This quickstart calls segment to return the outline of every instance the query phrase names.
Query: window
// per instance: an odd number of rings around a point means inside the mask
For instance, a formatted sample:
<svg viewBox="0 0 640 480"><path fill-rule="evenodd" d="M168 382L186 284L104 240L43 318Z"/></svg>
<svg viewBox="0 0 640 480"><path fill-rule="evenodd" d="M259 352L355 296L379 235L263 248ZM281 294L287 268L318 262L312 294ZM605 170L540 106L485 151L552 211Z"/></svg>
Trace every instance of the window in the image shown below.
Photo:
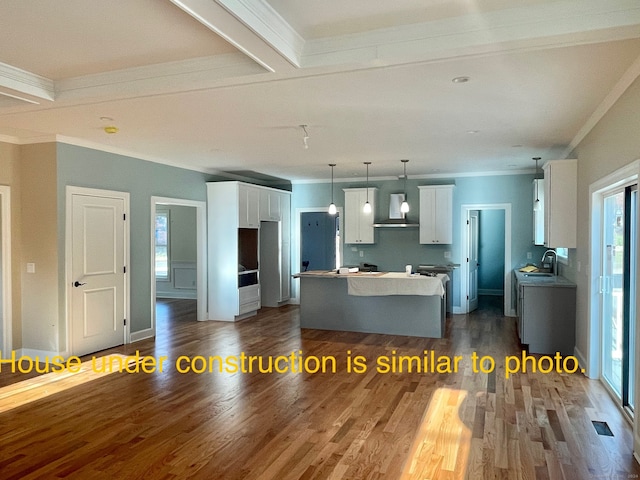
<svg viewBox="0 0 640 480"><path fill-rule="evenodd" d="M567 248L556 248L555 251L556 249L557 258L558 262L568 265L569 249Z"/></svg>
<svg viewBox="0 0 640 480"><path fill-rule="evenodd" d="M156 279L163 280L169 280L170 265L169 264L169 211L157 211L155 218L155 269Z"/></svg>

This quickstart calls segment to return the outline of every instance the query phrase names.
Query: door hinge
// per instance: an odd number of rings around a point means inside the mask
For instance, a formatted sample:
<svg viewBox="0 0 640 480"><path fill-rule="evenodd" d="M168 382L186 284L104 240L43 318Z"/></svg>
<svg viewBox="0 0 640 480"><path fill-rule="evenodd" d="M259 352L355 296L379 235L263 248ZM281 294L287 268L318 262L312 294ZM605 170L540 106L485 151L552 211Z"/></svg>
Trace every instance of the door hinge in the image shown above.
<svg viewBox="0 0 640 480"><path fill-rule="evenodd" d="M123 214L123 220L126 221L126 214L127 213Z"/></svg>
<svg viewBox="0 0 640 480"><path fill-rule="evenodd" d="M469 262L469 258L467 256L467 260L466 258L467 264Z"/></svg>
<svg viewBox="0 0 640 480"><path fill-rule="evenodd" d="M124 320L124 326L128 325L127 324L126 317Z"/></svg>
<svg viewBox="0 0 640 480"><path fill-rule="evenodd" d="M467 225L470 225L470 221L468 220L466 221Z"/></svg>
<svg viewBox="0 0 640 480"><path fill-rule="evenodd" d="M124 266L123 269L123 273L126 273L126 266Z"/></svg>

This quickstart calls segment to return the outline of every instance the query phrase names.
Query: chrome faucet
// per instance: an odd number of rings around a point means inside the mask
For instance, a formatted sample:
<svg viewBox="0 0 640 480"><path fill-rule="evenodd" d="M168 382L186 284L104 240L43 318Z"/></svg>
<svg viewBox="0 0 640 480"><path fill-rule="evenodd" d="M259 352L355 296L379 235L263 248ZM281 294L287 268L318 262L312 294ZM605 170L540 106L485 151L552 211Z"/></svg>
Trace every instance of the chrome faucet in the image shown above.
<svg viewBox="0 0 640 480"><path fill-rule="evenodd" d="M548 249L550 250L545 251L541 260L542 264L543 262L543 267L546 262L545 261L548 257L552 257L551 263L551 267L553 274L557 276L558 275L557 266L557 254L555 250Z"/></svg>

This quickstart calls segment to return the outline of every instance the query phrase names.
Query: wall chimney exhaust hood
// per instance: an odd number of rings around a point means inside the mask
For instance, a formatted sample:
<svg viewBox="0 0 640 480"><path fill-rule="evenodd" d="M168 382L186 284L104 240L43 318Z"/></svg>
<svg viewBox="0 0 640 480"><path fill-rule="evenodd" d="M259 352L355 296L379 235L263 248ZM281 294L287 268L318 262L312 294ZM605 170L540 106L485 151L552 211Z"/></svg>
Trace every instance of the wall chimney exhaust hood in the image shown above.
<svg viewBox="0 0 640 480"><path fill-rule="evenodd" d="M405 193L397 193L395 194L390 194L389 213L388 219L378 223L373 224L373 227L381 228L386 227L411 228L419 227L419 223L409 222L405 217L405 213L401 211L401 205L405 198Z"/></svg>

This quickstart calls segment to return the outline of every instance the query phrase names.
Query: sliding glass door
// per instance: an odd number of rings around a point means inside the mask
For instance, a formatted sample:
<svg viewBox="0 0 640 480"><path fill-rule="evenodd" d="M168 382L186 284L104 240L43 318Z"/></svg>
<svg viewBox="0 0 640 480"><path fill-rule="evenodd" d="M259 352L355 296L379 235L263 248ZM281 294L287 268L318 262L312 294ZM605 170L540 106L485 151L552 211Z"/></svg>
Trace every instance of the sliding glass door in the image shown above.
<svg viewBox="0 0 640 480"><path fill-rule="evenodd" d="M633 411L633 389L635 346L635 330L636 232L637 186L633 185L613 190L603 195L603 248L601 285L600 292L602 296L602 376L623 405Z"/></svg>

